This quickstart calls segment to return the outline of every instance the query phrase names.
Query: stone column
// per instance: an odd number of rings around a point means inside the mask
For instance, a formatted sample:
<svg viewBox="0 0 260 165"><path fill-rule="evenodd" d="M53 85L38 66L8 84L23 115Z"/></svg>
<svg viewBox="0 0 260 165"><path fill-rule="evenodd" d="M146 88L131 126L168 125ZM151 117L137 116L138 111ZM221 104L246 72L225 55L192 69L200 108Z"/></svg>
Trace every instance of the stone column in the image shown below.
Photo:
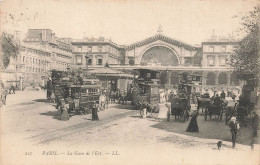
<svg viewBox="0 0 260 165"><path fill-rule="evenodd" d="M230 74L232 74L228 72L227 75L227 85L230 86Z"/></svg>
<svg viewBox="0 0 260 165"><path fill-rule="evenodd" d="M218 82L219 72L216 72L216 76L215 85L218 85Z"/></svg>
<svg viewBox="0 0 260 165"><path fill-rule="evenodd" d="M207 80L206 76L207 78L207 73L205 72L203 72L202 77L202 85L206 85L206 80Z"/></svg>
<svg viewBox="0 0 260 165"><path fill-rule="evenodd" d="M167 84L170 85L170 79L171 71L166 71L167 75L166 73L167 79Z"/></svg>

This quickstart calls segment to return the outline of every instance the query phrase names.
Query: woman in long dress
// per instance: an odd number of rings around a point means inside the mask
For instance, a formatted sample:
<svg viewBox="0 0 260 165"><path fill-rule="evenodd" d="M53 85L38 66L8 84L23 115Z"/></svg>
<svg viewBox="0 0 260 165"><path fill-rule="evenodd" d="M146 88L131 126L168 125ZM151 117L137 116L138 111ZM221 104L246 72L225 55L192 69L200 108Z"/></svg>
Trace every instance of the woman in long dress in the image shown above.
<svg viewBox="0 0 260 165"><path fill-rule="evenodd" d="M99 120L98 114L97 111L98 113L98 108L99 106L97 102L96 104L96 100L92 106L92 121Z"/></svg>
<svg viewBox="0 0 260 165"><path fill-rule="evenodd" d="M194 113L191 115L192 117L187 129L186 128L186 132L199 132L199 130L197 122L197 113Z"/></svg>

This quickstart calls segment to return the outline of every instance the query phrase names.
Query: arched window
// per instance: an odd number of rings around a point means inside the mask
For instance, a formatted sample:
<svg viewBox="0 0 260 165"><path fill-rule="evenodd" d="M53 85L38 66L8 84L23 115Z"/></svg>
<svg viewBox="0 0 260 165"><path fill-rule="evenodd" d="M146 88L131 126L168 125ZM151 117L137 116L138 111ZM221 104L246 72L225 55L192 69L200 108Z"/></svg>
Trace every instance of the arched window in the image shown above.
<svg viewBox="0 0 260 165"><path fill-rule="evenodd" d="M231 73L230 76L230 85L233 85L238 86L239 84L239 79L238 79L236 74L235 73Z"/></svg>
<svg viewBox="0 0 260 165"><path fill-rule="evenodd" d="M216 75L214 73L210 72L207 74L206 84L209 85L215 85L216 77Z"/></svg>
<svg viewBox="0 0 260 165"><path fill-rule="evenodd" d="M219 74L218 79L218 84L227 84L227 74L223 72Z"/></svg>

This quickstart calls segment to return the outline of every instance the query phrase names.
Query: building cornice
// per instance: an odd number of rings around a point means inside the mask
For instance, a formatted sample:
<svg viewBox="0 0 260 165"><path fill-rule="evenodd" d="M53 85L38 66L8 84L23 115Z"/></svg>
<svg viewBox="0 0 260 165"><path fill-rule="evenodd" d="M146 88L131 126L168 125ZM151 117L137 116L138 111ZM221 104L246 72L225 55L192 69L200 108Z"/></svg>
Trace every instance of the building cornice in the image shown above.
<svg viewBox="0 0 260 165"><path fill-rule="evenodd" d="M157 34L153 36L141 41L137 42L126 47L127 50L131 50L137 48L135 47L140 47L144 45L146 45L155 41L160 40L164 41L177 46L184 47L189 50L198 50L202 48L200 47L196 47L191 45L175 39L165 36L161 34Z"/></svg>

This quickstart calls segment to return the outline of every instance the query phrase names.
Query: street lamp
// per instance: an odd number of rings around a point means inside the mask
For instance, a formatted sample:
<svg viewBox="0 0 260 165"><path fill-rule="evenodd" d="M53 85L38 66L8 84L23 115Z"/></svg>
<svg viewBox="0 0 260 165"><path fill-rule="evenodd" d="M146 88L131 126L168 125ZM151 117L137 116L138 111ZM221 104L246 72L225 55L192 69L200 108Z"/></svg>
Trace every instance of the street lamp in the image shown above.
<svg viewBox="0 0 260 165"><path fill-rule="evenodd" d="M86 76L89 76L87 75L88 69L88 59L91 57L88 56L88 52L85 56L86 62Z"/></svg>
<svg viewBox="0 0 260 165"><path fill-rule="evenodd" d="M70 74L70 66L71 65L67 64L67 69L66 67L67 71L68 77Z"/></svg>

